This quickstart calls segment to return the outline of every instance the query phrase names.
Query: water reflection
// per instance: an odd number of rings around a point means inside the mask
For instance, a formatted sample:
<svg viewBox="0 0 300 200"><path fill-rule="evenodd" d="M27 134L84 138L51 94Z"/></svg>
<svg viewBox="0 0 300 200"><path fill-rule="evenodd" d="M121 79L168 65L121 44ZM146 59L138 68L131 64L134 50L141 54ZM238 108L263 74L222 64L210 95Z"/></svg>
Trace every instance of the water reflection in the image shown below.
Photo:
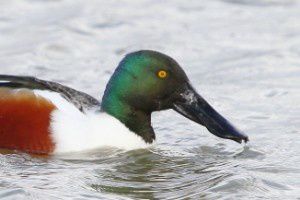
<svg viewBox="0 0 300 200"><path fill-rule="evenodd" d="M175 199L192 196L202 196L213 195L208 192L204 192L233 174L229 172L224 171L224 168L229 167L229 163L225 161L213 162L204 161L201 157L166 157L150 151L140 151L138 152L133 152L122 155L115 159L113 163L120 163L108 170L98 169L94 171L98 175L98 184L92 184L91 187L96 190L107 193L113 193L135 198L147 198L151 199L160 198Z"/></svg>

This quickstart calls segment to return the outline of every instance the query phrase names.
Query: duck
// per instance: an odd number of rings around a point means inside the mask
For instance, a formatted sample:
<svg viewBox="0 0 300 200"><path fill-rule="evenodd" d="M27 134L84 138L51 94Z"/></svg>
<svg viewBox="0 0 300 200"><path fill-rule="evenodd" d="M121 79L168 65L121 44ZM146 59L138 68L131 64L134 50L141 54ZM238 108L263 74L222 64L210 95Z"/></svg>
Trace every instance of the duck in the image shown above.
<svg viewBox="0 0 300 200"><path fill-rule="evenodd" d="M183 69L174 59L167 55L153 50L140 50L126 55L121 61L112 75L106 87L101 101L87 94L56 82L39 79L35 77L26 76L0 75L0 149L18 151L33 154L43 154L48 155L74 152L87 151L104 147L111 147L129 150L147 148L155 142L156 135L151 122L151 113L158 111L172 109L187 118L207 128L209 132L221 138L233 140L239 143L248 142L248 136L236 128L220 114L195 90Z"/></svg>

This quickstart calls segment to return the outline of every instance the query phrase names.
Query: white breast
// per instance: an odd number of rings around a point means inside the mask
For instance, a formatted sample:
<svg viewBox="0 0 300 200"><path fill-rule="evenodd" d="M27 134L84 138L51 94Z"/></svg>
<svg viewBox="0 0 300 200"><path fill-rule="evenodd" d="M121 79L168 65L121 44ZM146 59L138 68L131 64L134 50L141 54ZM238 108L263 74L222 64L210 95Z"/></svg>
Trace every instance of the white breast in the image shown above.
<svg viewBox="0 0 300 200"><path fill-rule="evenodd" d="M54 153L63 153L85 151L105 147L114 147L129 150L144 148L150 147L148 146L141 137L132 132L118 120L111 116L105 113L98 113L91 111L85 114L81 112L72 104L66 100L57 93L47 91L35 90L34 92L38 95L42 96L52 102L58 109L52 113L50 131L52 133L52 137L56 145Z"/></svg>

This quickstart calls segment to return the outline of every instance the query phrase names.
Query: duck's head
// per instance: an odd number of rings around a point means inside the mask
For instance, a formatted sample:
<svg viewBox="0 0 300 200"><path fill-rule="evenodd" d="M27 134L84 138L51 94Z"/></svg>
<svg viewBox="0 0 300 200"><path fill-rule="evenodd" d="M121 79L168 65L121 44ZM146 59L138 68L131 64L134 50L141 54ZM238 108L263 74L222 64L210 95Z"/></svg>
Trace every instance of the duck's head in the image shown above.
<svg viewBox="0 0 300 200"><path fill-rule="evenodd" d="M212 133L219 137L233 140L240 143L243 141L248 142L248 137L240 132L206 102L195 90L191 85L187 76L183 70L175 60L168 56L158 52L147 50L141 50L127 55L120 63L110 80L106 88L102 101L102 110L117 118L122 122L131 130L142 137L147 143L151 143L156 138L151 123L151 112L169 109L174 110L191 120L204 126Z"/></svg>

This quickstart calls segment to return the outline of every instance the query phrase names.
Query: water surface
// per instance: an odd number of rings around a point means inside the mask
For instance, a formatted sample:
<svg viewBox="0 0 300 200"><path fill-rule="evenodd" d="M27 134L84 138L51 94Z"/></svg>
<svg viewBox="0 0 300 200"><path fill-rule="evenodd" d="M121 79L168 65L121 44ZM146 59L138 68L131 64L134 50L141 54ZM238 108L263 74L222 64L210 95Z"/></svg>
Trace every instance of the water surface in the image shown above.
<svg viewBox="0 0 300 200"><path fill-rule="evenodd" d="M151 49L161 51L174 57L186 71L195 87L214 107L250 136L250 142L247 146L214 137L204 128L185 119L172 111L155 113L153 122L158 139L155 145L149 149L126 152L114 149L105 149L89 152L48 158L31 156L26 154L10 152L0 154L0 199L246 199L300 199L300 57L300 0L218 0L204 1L195 0L187 1L131 0L91 1L77 0L1 0L0 5L0 74L32 75L62 83L84 91L100 99L106 83L120 60L126 53L141 49Z"/></svg>

